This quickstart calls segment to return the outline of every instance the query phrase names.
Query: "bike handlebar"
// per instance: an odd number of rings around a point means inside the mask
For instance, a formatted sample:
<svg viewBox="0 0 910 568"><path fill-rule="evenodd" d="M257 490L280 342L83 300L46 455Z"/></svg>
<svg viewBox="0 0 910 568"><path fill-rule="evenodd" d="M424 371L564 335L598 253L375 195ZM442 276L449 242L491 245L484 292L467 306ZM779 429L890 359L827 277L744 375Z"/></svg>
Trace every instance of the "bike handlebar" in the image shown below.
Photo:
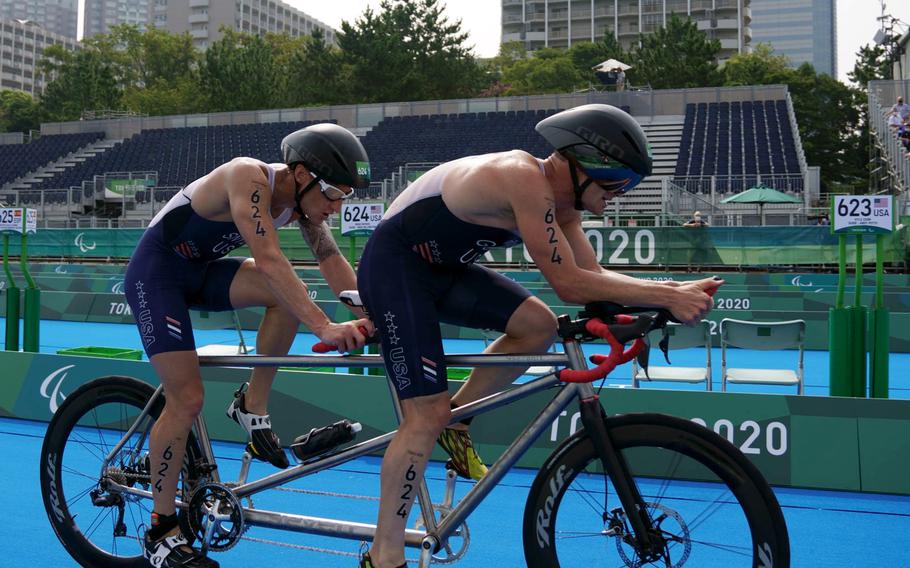
<svg viewBox="0 0 910 568"><path fill-rule="evenodd" d="M313 352L323 354L338 350L337 346L327 344L321 341L314 344L311 348ZM376 344L380 341L378 332L372 336L368 336L368 330L362 326L358 326L358 329L366 338L365 344Z"/></svg>

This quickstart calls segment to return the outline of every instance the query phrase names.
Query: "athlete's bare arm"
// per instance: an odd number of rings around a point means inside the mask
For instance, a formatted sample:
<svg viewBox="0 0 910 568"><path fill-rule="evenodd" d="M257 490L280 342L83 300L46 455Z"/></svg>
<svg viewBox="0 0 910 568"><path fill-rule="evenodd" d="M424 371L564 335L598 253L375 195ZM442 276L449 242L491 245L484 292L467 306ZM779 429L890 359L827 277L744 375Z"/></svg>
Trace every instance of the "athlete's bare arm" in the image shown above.
<svg viewBox="0 0 910 568"><path fill-rule="evenodd" d="M321 273L336 296L345 290L353 290L357 288L356 275L351 265L342 255L326 223L314 224L308 219L298 219L298 224L303 238L310 248L318 264ZM365 317L362 308L348 308L359 317Z"/></svg>
<svg viewBox="0 0 910 568"><path fill-rule="evenodd" d="M282 304L312 331L319 336L332 322L309 297L306 286L296 275L290 263L280 249L276 230L273 226L270 213L271 203L271 192L266 175L255 163L235 165L226 185L232 218L251 251L257 268Z"/></svg>
<svg viewBox="0 0 910 568"><path fill-rule="evenodd" d="M568 237L558 222L555 200L547 180L531 171L522 171L506 191L510 199L520 233L532 258L560 298L570 303L583 304L594 301L607 300L628 305L639 305L669 308L680 321L694 323L710 309L711 299L704 291L709 285L700 281L684 287L670 288L651 281L632 278L607 270L597 270L593 248L584 236L580 223L567 222Z"/></svg>

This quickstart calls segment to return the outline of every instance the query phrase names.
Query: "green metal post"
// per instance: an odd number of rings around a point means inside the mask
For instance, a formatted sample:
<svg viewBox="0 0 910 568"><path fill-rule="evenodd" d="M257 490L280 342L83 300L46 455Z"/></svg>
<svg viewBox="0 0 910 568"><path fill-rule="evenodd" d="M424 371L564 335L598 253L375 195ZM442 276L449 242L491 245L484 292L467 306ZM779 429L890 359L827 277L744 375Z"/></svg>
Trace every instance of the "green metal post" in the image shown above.
<svg viewBox="0 0 910 568"><path fill-rule="evenodd" d="M23 314L23 351L35 353L39 352L40 310L40 292L28 269L27 235L24 231L21 236L21 245L20 262L21 270L26 279L28 286L25 290L25 302Z"/></svg>
<svg viewBox="0 0 910 568"><path fill-rule="evenodd" d="M851 322L851 314L844 306L846 274L846 235L840 233L838 237L839 245L839 276L835 307L829 309L829 395L847 397L852 395L851 368L852 345Z"/></svg>
<svg viewBox="0 0 910 568"><path fill-rule="evenodd" d="M19 327L20 305L20 290L16 285L9 264L9 233L3 233L3 265L7 280L8 286L6 292L6 319L5 350L10 351L19 351Z"/></svg>
<svg viewBox="0 0 910 568"><path fill-rule="evenodd" d="M852 396L866 398L867 392L866 371L867 367L866 348L866 325L868 317L868 309L862 305L863 271L863 234L856 234L856 253L854 304L848 309L852 312L851 355L851 372Z"/></svg>
<svg viewBox="0 0 910 568"><path fill-rule="evenodd" d="M869 323L871 334L870 359L870 398L889 398L889 353L890 319L889 311L884 307L883 294L883 275L884 235L876 235L876 291L874 308L870 315Z"/></svg>

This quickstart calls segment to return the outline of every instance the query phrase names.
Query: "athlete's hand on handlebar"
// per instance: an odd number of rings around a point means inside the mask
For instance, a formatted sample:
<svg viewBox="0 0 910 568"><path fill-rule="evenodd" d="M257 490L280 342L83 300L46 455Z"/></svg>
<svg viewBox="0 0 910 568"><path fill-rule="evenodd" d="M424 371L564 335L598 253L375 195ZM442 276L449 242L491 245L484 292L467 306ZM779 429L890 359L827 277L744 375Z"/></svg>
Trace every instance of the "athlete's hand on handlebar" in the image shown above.
<svg viewBox="0 0 910 568"><path fill-rule="evenodd" d="M363 318L355 321L340 323L330 323L317 333L317 335L322 343L335 348L340 352L351 352L364 346L367 338L373 334L375 330L371 321L367 318Z"/></svg>
<svg viewBox="0 0 910 568"><path fill-rule="evenodd" d="M719 287L724 284L723 280L717 277L712 277L693 281L678 283L672 286L675 290L673 305L667 306L675 318L686 325L693 326L699 323L714 306L713 296Z"/></svg>

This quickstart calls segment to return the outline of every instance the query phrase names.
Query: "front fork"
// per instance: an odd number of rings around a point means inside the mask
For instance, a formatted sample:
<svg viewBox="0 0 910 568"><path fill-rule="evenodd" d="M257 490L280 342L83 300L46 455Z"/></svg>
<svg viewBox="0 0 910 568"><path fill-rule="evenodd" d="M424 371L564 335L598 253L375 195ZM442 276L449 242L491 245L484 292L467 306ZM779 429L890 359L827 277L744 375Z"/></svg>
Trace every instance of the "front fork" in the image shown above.
<svg viewBox="0 0 910 568"><path fill-rule="evenodd" d="M634 544L642 560L649 561L659 556L663 545L655 541L653 524L648 513L648 509L636 485L623 456L615 447L605 425L606 414L591 383L578 384L580 415L582 424L608 477L613 483L617 495L629 521L634 537ZM586 369L587 365L579 342L572 339L564 339L565 352L573 369ZM602 521L607 522L609 514L606 501ZM608 493L606 489L607 477L605 477L605 501Z"/></svg>

